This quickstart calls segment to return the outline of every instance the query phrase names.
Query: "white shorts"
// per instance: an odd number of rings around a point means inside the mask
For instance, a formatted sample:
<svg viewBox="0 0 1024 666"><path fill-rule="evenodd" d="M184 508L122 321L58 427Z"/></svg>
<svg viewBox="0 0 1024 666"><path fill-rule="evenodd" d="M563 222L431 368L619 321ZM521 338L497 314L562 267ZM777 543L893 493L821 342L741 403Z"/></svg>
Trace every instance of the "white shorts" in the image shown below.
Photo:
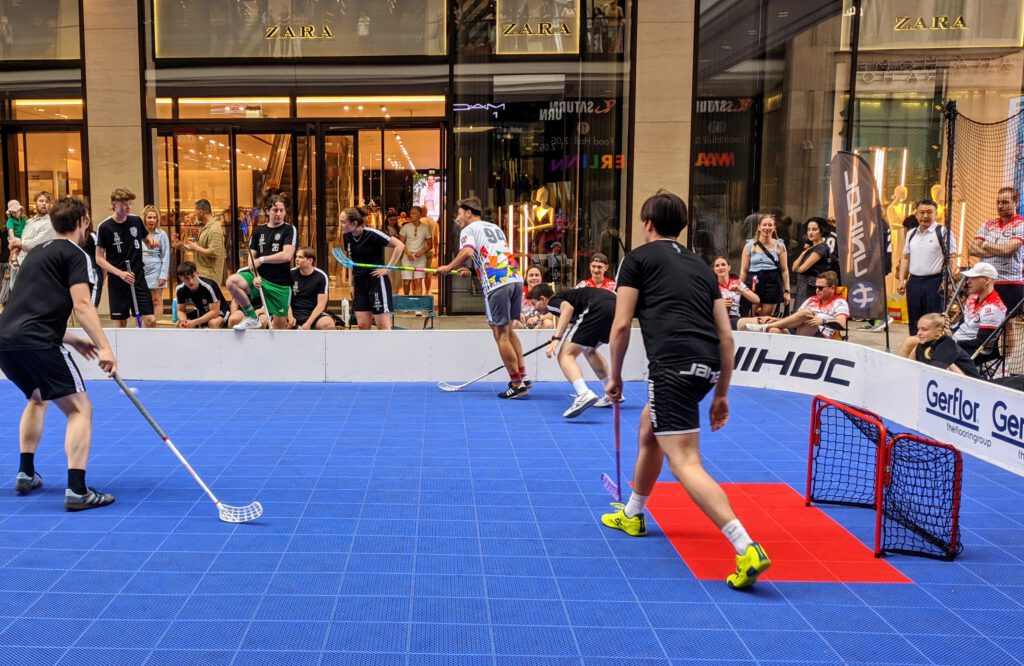
<svg viewBox="0 0 1024 666"><path fill-rule="evenodd" d="M411 260L406 257L402 257L401 264L403 267L426 268L428 264L426 256L422 256L414 260ZM401 280L407 280L422 279L424 276L424 271L399 271L401 275Z"/></svg>

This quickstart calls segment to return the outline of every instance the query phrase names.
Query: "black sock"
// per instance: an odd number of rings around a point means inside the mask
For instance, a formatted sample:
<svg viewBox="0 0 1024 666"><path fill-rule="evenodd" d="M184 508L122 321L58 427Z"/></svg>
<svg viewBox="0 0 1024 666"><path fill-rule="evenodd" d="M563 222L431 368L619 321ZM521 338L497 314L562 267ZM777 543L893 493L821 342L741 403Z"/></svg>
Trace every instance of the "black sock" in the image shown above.
<svg viewBox="0 0 1024 666"><path fill-rule="evenodd" d="M19 472L23 473L30 477L33 477L35 472L34 467L34 453L30 452L20 452L20 463Z"/></svg>
<svg viewBox="0 0 1024 666"><path fill-rule="evenodd" d="M78 495L82 495L87 492L87 488L85 484L85 470L81 469L68 469L68 488Z"/></svg>

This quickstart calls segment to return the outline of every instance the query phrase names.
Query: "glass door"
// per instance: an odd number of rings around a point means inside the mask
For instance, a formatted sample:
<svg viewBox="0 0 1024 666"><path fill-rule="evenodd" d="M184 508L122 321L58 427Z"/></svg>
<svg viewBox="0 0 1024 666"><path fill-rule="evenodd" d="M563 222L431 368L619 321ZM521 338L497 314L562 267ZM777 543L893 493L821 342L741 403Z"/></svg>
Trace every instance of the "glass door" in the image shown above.
<svg viewBox="0 0 1024 666"><path fill-rule="evenodd" d="M344 232L340 220L341 212L344 208L357 205L356 184L355 180L356 166L357 142L355 133L329 130L324 135L319 184L322 188L322 206L324 221L324 250L318 254L318 264L330 277L330 301L338 301L348 297L348 272L330 256L329 249L342 245Z"/></svg>

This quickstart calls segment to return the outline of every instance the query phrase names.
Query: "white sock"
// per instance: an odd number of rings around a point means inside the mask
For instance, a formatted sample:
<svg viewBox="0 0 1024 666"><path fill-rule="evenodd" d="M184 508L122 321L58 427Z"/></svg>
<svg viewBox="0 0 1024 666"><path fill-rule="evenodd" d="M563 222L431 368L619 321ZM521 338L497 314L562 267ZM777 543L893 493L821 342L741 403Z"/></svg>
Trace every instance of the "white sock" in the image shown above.
<svg viewBox="0 0 1024 666"><path fill-rule="evenodd" d="M627 518L631 518L644 512L645 506L649 499L649 496L643 496L633 492L630 497L624 509L624 513Z"/></svg>
<svg viewBox="0 0 1024 666"><path fill-rule="evenodd" d="M582 395L586 393L589 389L585 381L581 378L572 382L573 387L577 395Z"/></svg>
<svg viewBox="0 0 1024 666"><path fill-rule="evenodd" d="M607 387L611 380L611 376L607 376L601 380L603 386Z"/></svg>
<svg viewBox="0 0 1024 666"><path fill-rule="evenodd" d="M744 527L738 519L733 519L726 524L722 529L723 533L729 540L738 554L742 555L753 542Z"/></svg>

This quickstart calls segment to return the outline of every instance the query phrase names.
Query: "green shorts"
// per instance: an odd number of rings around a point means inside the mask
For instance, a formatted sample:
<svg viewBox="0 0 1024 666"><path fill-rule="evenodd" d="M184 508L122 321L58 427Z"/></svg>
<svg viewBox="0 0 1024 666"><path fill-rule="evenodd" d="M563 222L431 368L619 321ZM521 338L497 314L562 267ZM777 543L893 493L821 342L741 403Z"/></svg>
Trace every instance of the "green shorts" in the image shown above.
<svg viewBox="0 0 1024 666"><path fill-rule="evenodd" d="M289 308L292 291L290 287L276 284L266 279L262 279L262 291L265 296L265 304L270 314L274 316L287 317ZM250 300L259 296L259 290L254 287L254 274L248 270L241 270L238 274L245 279L249 286Z"/></svg>

